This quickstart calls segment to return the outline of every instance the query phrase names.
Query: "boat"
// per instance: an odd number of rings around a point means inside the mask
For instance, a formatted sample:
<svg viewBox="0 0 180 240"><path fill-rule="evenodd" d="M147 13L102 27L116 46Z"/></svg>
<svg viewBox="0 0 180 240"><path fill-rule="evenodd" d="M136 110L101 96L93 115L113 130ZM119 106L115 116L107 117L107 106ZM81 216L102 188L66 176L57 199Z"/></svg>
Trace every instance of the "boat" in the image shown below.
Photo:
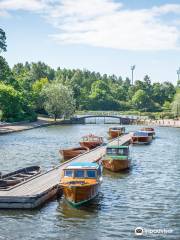
<svg viewBox="0 0 180 240"><path fill-rule="evenodd" d="M125 127L112 127L114 128L109 128L109 129L108 133L111 139L116 138L124 134L125 132Z"/></svg>
<svg viewBox="0 0 180 240"><path fill-rule="evenodd" d="M143 144L147 144L151 143L152 139L152 136L149 136L147 132L143 131L138 131L134 132L132 137L131 139L131 143L134 144L140 144L138 145Z"/></svg>
<svg viewBox="0 0 180 240"><path fill-rule="evenodd" d="M63 176L60 185L63 191L65 199L73 206L76 207L80 206L83 204L88 202L97 196L99 192L101 183L102 181L102 165L96 164L98 163L80 162L75 162L77 163L72 163L65 168L63 172Z"/></svg>
<svg viewBox="0 0 180 240"><path fill-rule="evenodd" d="M119 172L119 171L128 169L130 167L131 159L129 155L129 146L123 146L125 145L120 146L116 145L111 145L113 146L107 146L105 157L104 155L102 159L102 164L104 168L114 172Z"/></svg>
<svg viewBox="0 0 180 240"><path fill-rule="evenodd" d="M89 151L89 148L85 147L78 147L76 148L64 149L59 151L61 155L62 155L64 160L68 160L77 156L81 154L83 154Z"/></svg>
<svg viewBox="0 0 180 240"><path fill-rule="evenodd" d="M88 135L87 135L83 137L82 138L82 139L80 143L80 144L82 147L86 147L90 149L96 148L97 147L103 144L103 138L98 136L96 136L92 134Z"/></svg>
<svg viewBox="0 0 180 240"><path fill-rule="evenodd" d="M4 175L0 175L0 189L6 189L10 187L14 186L24 181L28 180L33 177L41 173L41 170L39 166L30 166L32 167L23 168L18 170Z"/></svg>
<svg viewBox="0 0 180 240"><path fill-rule="evenodd" d="M155 132L154 128L149 127L145 127L141 129L142 130L140 131L147 132L149 136L152 136L152 138L155 138Z"/></svg>

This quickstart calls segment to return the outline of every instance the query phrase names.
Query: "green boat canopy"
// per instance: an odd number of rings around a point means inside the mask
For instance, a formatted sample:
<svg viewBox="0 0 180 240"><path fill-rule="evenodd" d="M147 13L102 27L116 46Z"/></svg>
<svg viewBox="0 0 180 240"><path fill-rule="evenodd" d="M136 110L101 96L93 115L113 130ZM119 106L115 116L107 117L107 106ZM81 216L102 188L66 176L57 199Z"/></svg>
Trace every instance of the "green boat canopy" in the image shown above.
<svg viewBox="0 0 180 240"><path fill-rule="evenodd" d="M129 147L130 146L119 145L121 146L115 145L111 145L110 147L110 145L106 147L109 149L128 149Z"/></svg>

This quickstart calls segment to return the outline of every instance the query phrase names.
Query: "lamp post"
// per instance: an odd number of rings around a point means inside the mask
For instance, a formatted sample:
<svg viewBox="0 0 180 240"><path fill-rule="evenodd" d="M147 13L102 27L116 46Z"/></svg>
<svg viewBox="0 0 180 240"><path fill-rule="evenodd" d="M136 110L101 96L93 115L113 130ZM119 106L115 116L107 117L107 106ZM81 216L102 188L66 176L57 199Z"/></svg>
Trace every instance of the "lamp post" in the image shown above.
<svg viewBox="0 0 180 240"><path fill-rule="evenodd" d="M134 74L135 66L136 65L131 66L132 76L132 86L133 84L134 78ZM179 70L180 70L180 69L179 68Z"/></svg>
<svg viewBox="0 0 180 240"><path fill-rule="evenodd" d="M180 78L180 66L178 70L177 69L178 80L179 82Z"/></svg>

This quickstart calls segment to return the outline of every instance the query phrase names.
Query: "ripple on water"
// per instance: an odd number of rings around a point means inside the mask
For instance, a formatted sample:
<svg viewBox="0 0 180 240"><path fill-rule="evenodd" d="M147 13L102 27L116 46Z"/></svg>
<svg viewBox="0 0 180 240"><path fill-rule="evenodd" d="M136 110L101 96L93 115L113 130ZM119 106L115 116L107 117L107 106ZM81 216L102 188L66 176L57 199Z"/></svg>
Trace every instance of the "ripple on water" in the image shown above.
<svg viewBox="0 0 180 240"><path fill-rule="evenodd" d="M0 236L4 238L8 236L9 240L18 240L22 238L23 240L60 239L75 239L99 240L134 239L134 229L139 226L149 229L168 228L173 230L173 234L167 236L167 239L177 239L180 235L180 190L179 186L180 164L180 153L179 149L180 141L180 129L166 128L156 128L157 137L149 146L135 146L131 147L132 157L132 168L128 171L121 173L114 173L104 170L103 174L104 179L99 196L90 204L77 209L69 206L63 198L58 199L46 204L43 208L30 211L17 211L13 210L5 211L0 211ZM82 135L92 133L107 137L107 131L110 125L95 125L60 126L55 126L4 136L0 136L1 143L0 148L0 157L1 171L5 172L25 166L34 165L41 165L43 169L48 169L60 162L60 157L58 151L61 148L77 145ZM127 130L131 131L138 128L137 126L127 126ZM166 239L161 236L156 239ZM149 235L148 239L155 239Z"/></svg>

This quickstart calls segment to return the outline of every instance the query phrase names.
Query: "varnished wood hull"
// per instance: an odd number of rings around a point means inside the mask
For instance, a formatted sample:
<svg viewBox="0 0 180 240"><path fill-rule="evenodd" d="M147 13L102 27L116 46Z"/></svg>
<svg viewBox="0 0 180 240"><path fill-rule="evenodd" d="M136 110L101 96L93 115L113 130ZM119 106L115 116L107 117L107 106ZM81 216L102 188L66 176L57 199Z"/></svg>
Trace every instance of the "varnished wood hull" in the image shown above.
<svg viewBox="0 0 180 240"><path fill-rule="evenodd" d="M139 144L139 145L143 144L147 144L151 143L152 139L152 136L145 136L147 137L142 136L138 137L139 136L133 136L131 140L131 143L134 144Z"/></svg>
<svg viewBox="0 0 180 240"><path fill-rule="evenodd" d="M65 198L68 202L74 206L79 206L91 200L97 196L99 192L100 187L100 183L96 183L98 184L86 185L79 185L74 186L72 185L62 186L63 191Z"/></svg>
<svg viewBox="0 0 180 240"><path fill-rule="evenodd" d="M129 167L130 169L130 161L131 163L130 159L125 160L113 159L103 159L102 162L102 164L104 168L114 172L117 172L128 169Z"/></svg>
<svg viewBox="0 0 180 240"><path fill-rule="evenodd" d="M120 131L116 131L110 130L108 133L110 138L112 138L110 139L116 138L122 135L123 133Z"/></svg>
<svg viewBox="0 0 180 240"><path fill-rule="evenodd" d="M86 147L90 149L93 149L101 145L103 143L101 142L80 142L81 147Z"/></svg>
<svg viewBox="0 0 180 240"><path fill-rule="evenodd" d="M86 153L88 150L89 152L89 148L85 147L80 147L78 148L74 148L70 149L62 150L59 151L61 155L62 155L64 160L68 160L72 158L77 157L78 155Z"/></svg>

